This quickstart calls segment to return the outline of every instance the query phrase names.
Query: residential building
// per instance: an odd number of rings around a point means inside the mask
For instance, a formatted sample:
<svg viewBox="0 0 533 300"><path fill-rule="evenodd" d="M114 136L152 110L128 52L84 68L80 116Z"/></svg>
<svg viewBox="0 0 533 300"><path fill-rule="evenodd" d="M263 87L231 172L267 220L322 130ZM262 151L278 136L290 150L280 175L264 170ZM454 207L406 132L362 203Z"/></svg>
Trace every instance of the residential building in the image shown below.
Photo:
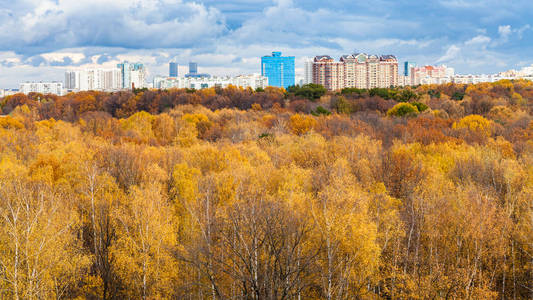
<svg viewBox="0 0 533 300"><path fill-rule="evenodd" d="M367 55L362 53L358 53L360 54L344 55L340 58L340 62L344 63L345 72L344 77L345 84L344 87L353 88L367 88L369 80L368 72L368 64L369 60ZM373 69L372 69L374 73L378 71Z"/></svg>
<svg viewBox="0 0 533 300"><path fill-rule="evenodd" d="M239 87L246 88L251 88L255 90L255 89L260 88L265 88L269 85L268 82L268 78L263 76L259 74L253 74L251 75L242 75L234 77L232 77L231 82L232 80L232 85Z"/></svg>
<svg viewBox="0 0 533 300"><path fill-rule="evenodd" d="M454 75L454 69L448 67L444 65L438 66L428 66L416 67L411 68L410 73L410 85L429 84L439 84L451 82Z"/></svg>
<svg viewBox="0 0 533 300"><path fill-rule="evenodd" d="M142 88L146 87L146 81L145 83L146 75L146 69L142 63L134 63L122 62L124 63L117 64L117 68L121 71L122 87L123 89Z"/></svg>
<svg viewBox="0 0 533 300"><path fill-rule="evenodd" d="M63 83L59 82L26 82L20 84L20 88L19 90L21 93L28 94L32 92L44 94L48 94L63 95Z"/></svg>
<svg viewBox="0 0 533 300"><path fill-rule="evenodd" d="M313 83L320 84L329 90L337 90L345 88L354 88L367 89L380 87L384 88L386 87L397 86L401 84L398 73L398 63L396 57L392 55L382 55L384 56L369 55L362 53L358 53L350 55L343 55L338 62L328 55L316 56L313 62Z"/></svg>
<svg viewBox="0 0 533 300"><path fill-rule="evenodd" d="M187 78L199 78L210 77L210 75L205 73L198 73L198 64L195 62L190 62L189 65L189 73L184 76Z"/></svg>
<svg viewBox="0 0 533 300"><path fill-rule="evenodd" d="M295 85L303 86L303 85L307 84L305 80L304 76L300 75L295 75Z"/></svg>
<svg viewBox="0 0 533 300"><path fill-rule="evenodd" d="M14 95L20 92L19 89L0 89L0 98L1 98Z"/></svg>
<svg viewBox="0 0 533 300"><path fill-rule="evenodd" d="M398 72L399 72L398 65L398 61L394 55L384 55L379 58L378 82L376 87L385 87L387 88L397 86L399 85Z"/></svg>
<svg viewBox="0 0 533 300"><path fill-rule="evenodd" d="M169 65L169 77L178 77L178 64L175 62L170 62Z"/></svg>
<svg viewBox="0 0 533 300"><path fill-rule="evenodd" d="M311 59L307 58L304 62L304 77L303 84L308 84L313 83L313 59Z"/></svg>
<svg viewBox="0 0 533 300"><path fill-rule="evenodd" d="M525 67L524 67L519 71L518 72L520 76L533 76L533 65Z"/></svg>
<svg viewBox="0 0 533 300"><path fill-rule="evenodd" d="M533 75L512 75L512 73L506 72L495 74L486 75L488 74L471 75L473 74L465 75L456 75L452 78L452 82L458 84L474 84L488 82L496 82L502 80L511 80L522 79L529 80L533 81Z"/></svg>
<svg viewBox="0 0 533 300"><path fill-rule="evenodd" d="M334 90L341 89L345 87L344 82L344 62L337 62L331 57L327 55L319 56L314 58L313 67L313 83L322 85L329 90Z"/></svg>
<svg viewBox="0 0 533 300"><path fill-rule="evenodd" d="M198 64L195 62L190 62L189 65L189 74L197 74L198 72Z"/></svg>
<svg viewBox="0 0 533 300"><path fill-rule="evenodd" d="M64 84L65 89L71 89L73 90L79 88L79 72L73 71L66 71L65 74L65 86Z"/></svg>
<svg viewBox="0 0 533 300"><path fill-rule="evenodd" d="M263 56L261 60L261 75L267 77L270 86L287 88L291 86L295 85L295 56L282 56L282 52L272 52L272 56Z"/></svg>
<svg viewBox="0 0 533 300"><path fill-rule="evenodd" d="M245 88L250 88L254 89L260 88L264 88L268 86L268 78L257 74L252 75L243 75L232 77L228 76L220 77L212 76L214 77L176 77L178 78L155 76L153 83L153 87L158 89L181 88L202 89L206 88L219 87L224 88L230 86L230 85Z"/></svg>
<svg viewBox="0 0 533 300"><path fill-rule="evenodd" d="M411 69L417 66L415 62L404 61L404 67L403 76L410 77L411 75Z"/></svg>
<svg viewBox="0 0 533 300"><path fill-rule="evenodd" d="M119 69L112 69L96 68L94 69L90 69L70 70L65 72L65 89L71 91L86 91L90 90L105 91L113 91L123 89L122 71Z"/></svg>

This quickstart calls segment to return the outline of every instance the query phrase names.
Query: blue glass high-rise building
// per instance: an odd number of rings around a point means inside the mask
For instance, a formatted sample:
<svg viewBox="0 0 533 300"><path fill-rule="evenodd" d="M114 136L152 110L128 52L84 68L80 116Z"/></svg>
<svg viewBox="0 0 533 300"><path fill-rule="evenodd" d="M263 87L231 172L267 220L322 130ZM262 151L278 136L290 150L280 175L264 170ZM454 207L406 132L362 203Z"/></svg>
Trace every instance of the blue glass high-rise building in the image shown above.
<svg viewBox="0 0 533 300"><path fill-rule="evenodd" d="M178 64L174 62L170 62L169 65L169 77L178 77Z"/></svg>
<svg viewBox="0 0 533 300"><path fill-rule="evenodd" d="M403 75L406 76L411 76L411 68L416 67L416 63L414 62L405 61L404 64L404 70Z"/></svg>
<svg viewBox="0 0 533 300"><path fill-rule="evenodd" d="M282 56L282 52L272 52L272 56L263 56L261 60L261 74L268 78L268 85L270 86L287 88L291 86L295 85L295 56Z"/></svg>
<svg viewBox="0 0 533 300"><path fill-rule="evenodd" d="M189 65L189 74L194 75L198 73L198 64L195 62L190 62Z"/></svg>
<svg viewBox="0 0 533 300"><path fill-rule="evenodd" d="M189 73L184 76L187 78L199 78L210 77L210 75L205 73L198 73L198 63L194 62L190 62L189 65Z"/></svg>

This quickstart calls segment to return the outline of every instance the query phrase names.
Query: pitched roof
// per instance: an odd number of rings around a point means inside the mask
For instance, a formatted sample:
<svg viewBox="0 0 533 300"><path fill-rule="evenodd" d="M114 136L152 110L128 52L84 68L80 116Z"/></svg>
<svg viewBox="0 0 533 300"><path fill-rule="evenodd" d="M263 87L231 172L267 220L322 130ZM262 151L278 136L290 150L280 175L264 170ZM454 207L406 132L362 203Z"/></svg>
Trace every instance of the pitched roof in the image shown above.
<svg viewBox="0 0 533 300"><path fill-rule="evenodd" d="M329 60L333 60L333 58L331 56L327 55L322 55L320 56L316 56L314 59L314 61Z"/></svg>
<svg viewBox="0 0 533 300"><path fill-rule="evenodd" d="M382 55L380 58L380 59L385 60L396 60L397 58L393 55Z"/></svg>

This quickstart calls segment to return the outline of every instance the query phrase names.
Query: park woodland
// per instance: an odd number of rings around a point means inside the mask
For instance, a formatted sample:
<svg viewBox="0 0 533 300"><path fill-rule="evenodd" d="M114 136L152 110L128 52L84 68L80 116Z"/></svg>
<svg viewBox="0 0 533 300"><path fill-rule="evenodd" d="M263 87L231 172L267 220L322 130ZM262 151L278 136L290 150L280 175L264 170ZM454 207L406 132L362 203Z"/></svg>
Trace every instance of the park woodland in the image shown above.
<svg viewBox="0 0 533 300"><path fill-rule="evenodd" d="M0 99L0 299L233 299L237 300L330 299L533 299L533 83L525 80L505 80L493 83L428 85L401 88L345 89L333 92L315 84L285 88L245 89L232 86L225 88L152 90L147 89L113 92L80 92L59 96L35 93L11 95Z"/></svg>

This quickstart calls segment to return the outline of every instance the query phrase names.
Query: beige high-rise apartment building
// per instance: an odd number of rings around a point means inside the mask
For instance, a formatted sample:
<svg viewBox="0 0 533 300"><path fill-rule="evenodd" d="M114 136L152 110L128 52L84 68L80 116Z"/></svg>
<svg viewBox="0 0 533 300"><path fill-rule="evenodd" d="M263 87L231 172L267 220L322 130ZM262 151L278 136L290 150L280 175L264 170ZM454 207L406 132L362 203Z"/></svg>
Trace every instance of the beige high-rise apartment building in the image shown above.
<svg viewBox="0 0 533 300"><path fill-rule="evenodd" d="M358 88L362 89L379 88L386 88L399 85L398 62L396 58L392 55L384 55L380 57L375 55L369 55L362 53L348 55L344 55L340 58L339 62L335 62L330 56L316 56L313 62L313 83L320 84L330 90L336 90L344 88Z"/></svg>
<svg viewBox="0 0 533 300"><path fill-rule="evenodd" d="M399 75L398 62L395 56L391 55L384 55L380 57L380 61L379 66L380 66L379 75L379 87L383 87L387 88L399 85Z"/></svg>
<svg viewBox="0 0 533 300"><path fill-rule="evenodd" d="M313 65L313 83L319 84L323 86L329 90L336 90L344 88L345 84L344 82L345 76L344 74L345 70L344 63L334 61L334 59L329 56L325 55L326 56L318 56L314 58Z"/></svg>

